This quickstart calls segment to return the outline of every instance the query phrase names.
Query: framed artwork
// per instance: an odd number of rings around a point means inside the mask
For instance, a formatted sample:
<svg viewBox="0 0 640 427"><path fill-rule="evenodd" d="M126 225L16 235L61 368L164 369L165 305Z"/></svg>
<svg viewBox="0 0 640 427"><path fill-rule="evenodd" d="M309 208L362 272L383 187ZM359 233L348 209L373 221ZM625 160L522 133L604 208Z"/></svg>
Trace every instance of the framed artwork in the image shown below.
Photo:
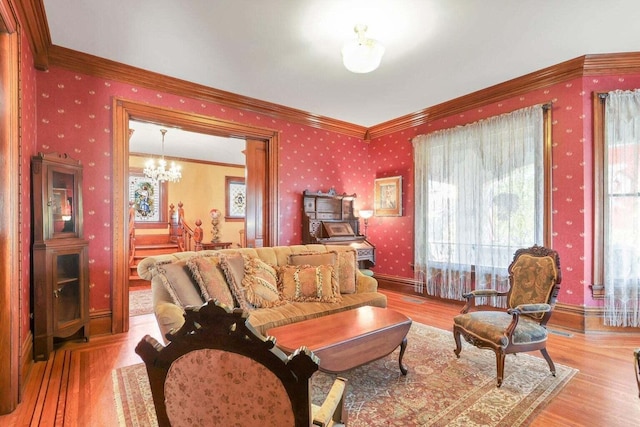
<svg viewBox="0 0 640 427"><path fill-rule="evenodd" d="M159 182L146 177L140 168L131 168L129 174L128 188L129 200L135 203L133 204L136 227L147 228L166 227L167 223L167 199L166 182Z"/></svg>
<svg viewBox="0 0 640 427"><path fill-rule="evenodd" d="M402 176L396 176L385 178L375 179L374 200L374 216L402 216Z"/></svg>
<svg viewBox="0 0 640 427"><path fill-rule="evenodd" d="M225 210L225 220L230 221L244 221L246 208L246 192L245 177L234 177L226 176L225 179L226 187Z"/></svg>
<svg viewBox="0 0 640 427"><path fill-rule="evenodd" d="M323 225L327 233L328 237L343 236L353 236L354 234L353 230L350 224L346 222L338 222L334 223L328 222L323 222Z"/></svg>

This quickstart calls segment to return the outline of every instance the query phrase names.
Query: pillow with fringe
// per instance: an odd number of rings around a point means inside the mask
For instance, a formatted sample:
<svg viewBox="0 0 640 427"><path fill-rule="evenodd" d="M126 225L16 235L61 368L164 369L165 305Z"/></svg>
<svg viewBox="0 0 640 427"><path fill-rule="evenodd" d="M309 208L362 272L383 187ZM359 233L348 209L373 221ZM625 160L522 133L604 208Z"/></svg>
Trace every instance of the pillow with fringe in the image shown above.
<svg viewBox="0 0 640 427"><path fill-rule="evenodd" d="M278 272L279 288L283 298L290 301L307 302L323 302L334 303L341 301L337 279L334 268L330 265L311 266L307 265L297 266L286 265L278 268Z"/></svg>
<svg viewBox="0 0 640 427"><path fill-rule="evenodd" d="M337 275L338 285L339 283L340 293L348 294L356 292L356 273L357 267L356 252L353 248L348 250L332 251L324 253L307 253L293 254L289 255L289 260L288 264L293 265L307 265L316 266L328 264L333 265Z"/></svg>
<svg viewBox="0 0 640 427"><path fill-rule="evenodd" d="M239 253L232 254L220 254L220 263L230 289L237 304L237 307L239 307L246 311L250 311L256 309L253 305L247 301L242 285L245 274L245 256Z"/></svg>
<svg viewBox="0 0 640 427"><path fill-rule="evenodd" d="M273 267L258 258L245 258L244 262L245 270L242 285L247 301L255 307L275 307L287 303L288 301L281 299L278 289L277 272Z"/></svg>
<svg viewBox="0 0 640 427"><path fill-rule="evenodd" d="M161 281L163 285L171 297L174 303L182 307L191 306L200 306L206 301L203 297L197 284L194 280L185 260L178 260L178 261L156 265L156 275Z"/></svg>
<svg viewBox="0 0 640 427"><path fill-rule="evenodd" d="M235 305L232 293L225 277L221 264L221 260L219 255L195 255L187 260L187 265L200 289L203 299L206 301L213 299L230 307L234 307Z"/></svg>

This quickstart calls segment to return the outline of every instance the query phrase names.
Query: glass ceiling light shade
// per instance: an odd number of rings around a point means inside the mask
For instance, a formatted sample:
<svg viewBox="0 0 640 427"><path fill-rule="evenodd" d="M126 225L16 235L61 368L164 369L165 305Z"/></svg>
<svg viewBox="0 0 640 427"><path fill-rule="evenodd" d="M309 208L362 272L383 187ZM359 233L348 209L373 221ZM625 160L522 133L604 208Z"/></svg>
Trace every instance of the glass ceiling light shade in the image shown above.
<svg viewBox="0 0 640 427"><path fill-rule="evenodd" d="M143 170L144 175L155 181L161 182L165 181L178 182L181 178L180 166L171 161L171 167L167 170L167 163L164 158L164 141L167 130L165 129L161 129L162 137L162 156L158 161L158 165L156 166L154 159L148 159Z"/></svg>
<svg viewBox="0 0 640 427"><path fill-rule="evenodd" d="M350 71L356 73L368 73L373 71L378 68L385 50L384 46L377 41L366 37L367 26L362 24L357 24L354 29L358 37L345 43L342 49L343 65Z"/></svg>

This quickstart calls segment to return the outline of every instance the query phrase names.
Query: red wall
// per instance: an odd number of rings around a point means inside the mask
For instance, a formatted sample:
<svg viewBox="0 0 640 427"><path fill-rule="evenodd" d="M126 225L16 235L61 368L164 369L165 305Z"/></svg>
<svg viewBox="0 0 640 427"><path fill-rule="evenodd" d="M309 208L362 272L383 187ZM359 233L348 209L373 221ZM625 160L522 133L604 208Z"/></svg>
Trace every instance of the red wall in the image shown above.
<svg viewBox="0 0 640 427"><path fill-rule="evenodd" d="M280 131L279 176L279 245L297 244L301 243L301 194L305 189L326 191L332 186L340 193L363 193L370 190L372 180L367 166L370 160L368 154L369 146L359 139L271 118L265 115L242 111L210 103L137 87L127 84L84 75L53 67L48 72L37 72L37 150L45 152L62 152L80 160L84 166L83 186L84 218L84 237L89 241L90 275L90 311L107 310L111 308L111 270L112 216L111 193L112 98L118 97L215 117L219 119L244 123Z"/></svg>
<svg viewBox="0 0 640 427"><path fill-rule="evenodd" d="M411 139L418 135L469 123L532 105L553 102L552 117L552 188L552 245L560 253L563 279L559 302L575 305L597 306L602 303L591 298L592 263L593 171L592 145L592 92L619 89L631 89L640 87L640 75L628 75L623 77L614 76L593 78L589 77L575 79L541 89L497 103L492 104L376 139L370 145L376 177L402 175L404 180L404 206L406 213L402 218L374 218L370 220L369 235L377 250L377 264L374 270L379 273L410 278L414 275L409 264L413 262L413 176Z"/></svg>
<svg viewBox="0 0 640 427"><path fill-rule="evenodd" d="M21 102L20 106L21 148L21 156L19 168L19 172L22 177L21 182L20 214L22 219L21 244L22 255L20 261L22 268L22 287L20 291L20 326L20 344L22 344L30 328L30 307L31 233L31 216L30 159L32 155L36 153L36 130L37 126L36 107L36 72L33 66L34 58L27 37L23 34L21 41L20 81L21 85L20 90Z"/></svg>

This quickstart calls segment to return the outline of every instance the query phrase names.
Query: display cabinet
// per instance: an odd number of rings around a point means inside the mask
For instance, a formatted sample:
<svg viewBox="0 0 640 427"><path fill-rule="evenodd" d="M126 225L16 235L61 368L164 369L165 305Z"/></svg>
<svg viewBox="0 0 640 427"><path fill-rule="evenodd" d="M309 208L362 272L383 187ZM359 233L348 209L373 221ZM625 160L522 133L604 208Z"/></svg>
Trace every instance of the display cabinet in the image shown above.
<svg viewBox="0 0 640 427"><path fill-rule="evenodd" d="M32 294L34 354L35 360L46 360L54 347L54 338L68 338L74 336L89 340L88 269L88 242L82 238L83 223L82 214L82 167L80 163L66 155L40 153L32 158L32 213L33 217L32 272Z"/></svg>

